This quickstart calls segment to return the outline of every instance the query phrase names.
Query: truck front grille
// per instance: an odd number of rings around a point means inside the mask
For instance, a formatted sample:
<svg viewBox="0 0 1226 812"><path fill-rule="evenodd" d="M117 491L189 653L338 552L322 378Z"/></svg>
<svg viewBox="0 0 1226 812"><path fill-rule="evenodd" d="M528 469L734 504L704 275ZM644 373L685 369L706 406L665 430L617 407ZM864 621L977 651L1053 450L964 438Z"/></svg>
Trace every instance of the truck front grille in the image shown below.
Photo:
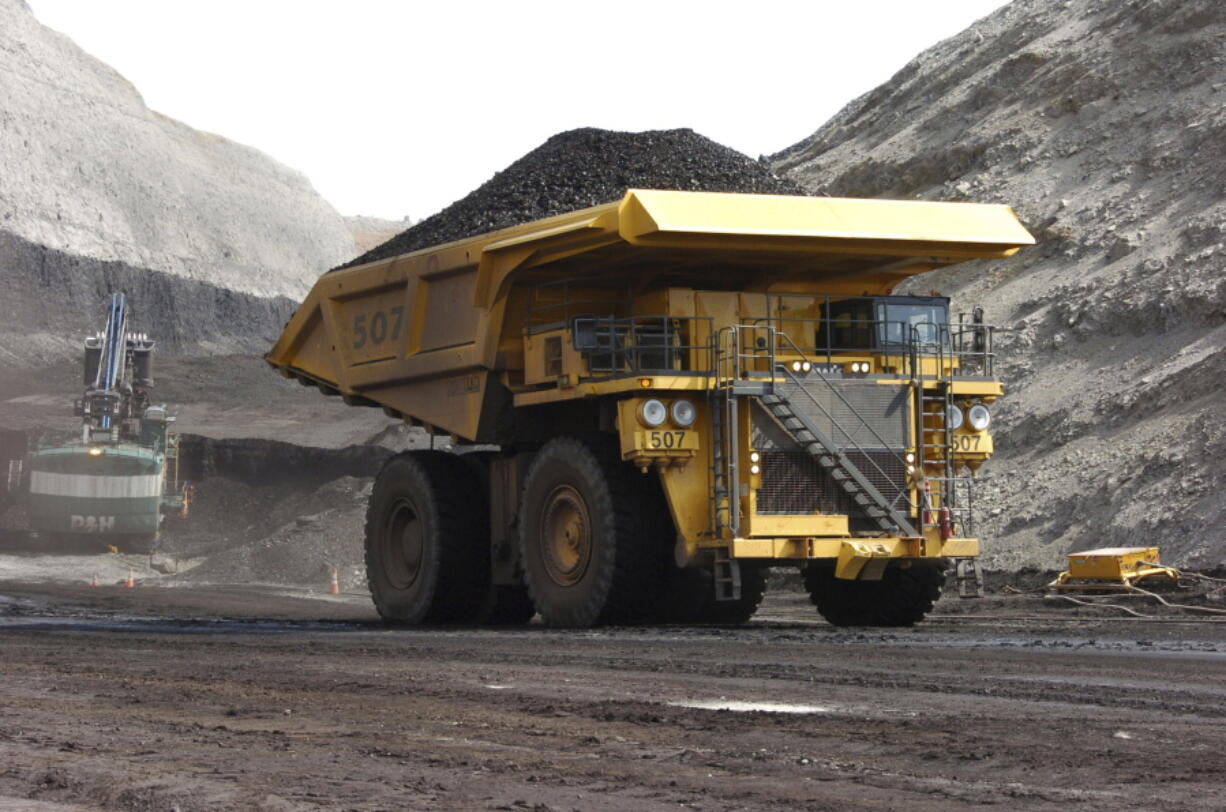
<svg viewBox="0 0 1226 812"><path fill-rule="evenodd" d="M812 379L802 384L788 382L776 384L777 392L788 399L793 411L806 417L835 442L840 448L858 447L865 448L881 447L901 449L906 447L908 439L909 390L906 386L883 385L871 380Z"/></svg>
<svg viewBox="0 0 1226 812"><path fill-rule="evenodd" d="M802 450L786 451L762 451L761 474L762 487L757 490L757 512L763 514L810 514L815 513L848 514L854 510L854 504L811 455ZM904 466L890 450L865 451L844 451L847 457L892 505L903 508L906 503L906 474Z"/></svg>
<svg viewBox="0 0 1226 812"><path fill-rule="evenodd" d="M815 395L812 399L793 384L781 390L795 412L804 414L833 440L852 465L897 509L907 510L906 464L900 459L908 443L907 421L910 413L908 389L858 380L810 383L806 388ZM756 493L757 513L788 515L822 513L856 516L859 511L840 485L759 405L753 412L752 446L761 453L761 486ZM831 388L838 386L841 399Z"/></svg>
<svg viewBox="0 0 1226 812"><path fill-rule="evenodd" d="M850 507L850 501L833 482L812 456L803 451L777 451L762 451L761 476L762 487L757 490L756 511L761 514L812 514L816 512L835 514L846 514Z"/></svg>

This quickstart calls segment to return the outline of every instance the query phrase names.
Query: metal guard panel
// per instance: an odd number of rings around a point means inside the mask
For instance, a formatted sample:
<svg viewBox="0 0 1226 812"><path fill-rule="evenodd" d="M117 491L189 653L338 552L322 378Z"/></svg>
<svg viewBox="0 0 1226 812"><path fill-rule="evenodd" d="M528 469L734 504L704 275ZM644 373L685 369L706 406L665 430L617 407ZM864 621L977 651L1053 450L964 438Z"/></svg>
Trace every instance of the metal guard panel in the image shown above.
<svg viewBox="0 0 1226 812"><path fill-rule="evenodd" d="M792 383L775 384L797 412L801 412L824 432L890 503L900 507L908 500L907 474L898 457L909 444L910 390L902 386L884 386L870 380L833 380L802 387ZM757 492L756 506L758 513L780 515L819 512L825 514L855 514L858 510L846 493L815 460L760 406L753 410L751 443L762 455L761 487Z"/></svg>
<svg viewBox="0 0 1226 812"><path fill-rule="evenodd" d="M802 412L843 450L884 448L901 449L908 446L909 404L909 389L904 386L881 385L872 380L848 380L832 379L827 382L817 382L802 387L790 382L777 383L776 387L798 412Z"/></svg>

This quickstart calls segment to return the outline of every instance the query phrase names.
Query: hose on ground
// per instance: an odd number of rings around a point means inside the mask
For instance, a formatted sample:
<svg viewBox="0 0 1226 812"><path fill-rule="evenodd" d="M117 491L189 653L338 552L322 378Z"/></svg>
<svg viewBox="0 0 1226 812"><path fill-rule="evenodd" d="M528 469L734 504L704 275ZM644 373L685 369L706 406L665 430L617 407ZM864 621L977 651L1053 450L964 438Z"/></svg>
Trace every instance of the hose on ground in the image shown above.
<svg viewBox="0 0 1226 812"><path fill-rule="evenodd" d="M1069 595L1059 594L1054 595L1044 595L1045 600L1056 599L1067 601L1078 605L1097 608L1104 608L1117 609L1135 617L1143 619L1155 619L1156 616L1143 614L1136 611L1128 607L1117 604L1105 603L1079 599Z"/></svg>

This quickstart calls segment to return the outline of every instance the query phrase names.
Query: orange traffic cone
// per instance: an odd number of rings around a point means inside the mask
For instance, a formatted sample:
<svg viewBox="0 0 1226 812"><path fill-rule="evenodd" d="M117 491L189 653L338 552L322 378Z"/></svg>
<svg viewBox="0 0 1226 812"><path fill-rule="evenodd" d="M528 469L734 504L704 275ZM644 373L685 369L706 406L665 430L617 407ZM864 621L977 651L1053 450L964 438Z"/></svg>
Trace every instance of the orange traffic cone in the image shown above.
<svg viewBox="0 0 1226 812"><path fill-rule="evenodd" d="M135 584L134 581L134 574L133 569L129 566L127 578L124 584L125 587L130 588L134 588Z"/></svg>
<svg viewBox="0 0 1226 812"><path fill-rule="evenodd" d="M330 569L330 582L327 591L328 594L339 594L338 571L336 567L332 566Z"/></svg>

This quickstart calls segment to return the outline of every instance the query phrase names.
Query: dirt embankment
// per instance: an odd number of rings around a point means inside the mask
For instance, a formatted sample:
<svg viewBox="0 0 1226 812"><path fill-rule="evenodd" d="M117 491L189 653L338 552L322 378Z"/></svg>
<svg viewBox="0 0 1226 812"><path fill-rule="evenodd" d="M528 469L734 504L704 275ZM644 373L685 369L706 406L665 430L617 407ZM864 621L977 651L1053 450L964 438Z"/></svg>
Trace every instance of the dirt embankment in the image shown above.
<svg viewBox="0 0 1226 812"><path fill-rule="evenodd" d="M40 24L22 0L0 0L0 95L4 100L4 115L0 120L0 154L5 155L5 170L0 176L0 229L67 253L152 269L262 297L300 296L320 271L353 254L353 240L341 216L319 196L304 176L251 148L214 134L201 132L149 109L135 88L116 71L83 51L70 39Z"/></svg>
<svg viewBox="0 0 1226 812"><path fill-rule="evenodd" d="M813 136L772 158L774 168L817 194L1007 202L1041 241L1004 262L977 263L920 277L916 288L953 294L959 305L987 304L989 320L1003 327L996 344L1008 395L995 409L996 454L981 493L988 564L1049 566L1069 551L1105 545L1158 544L1176 564L1207 566L1226 561L1226 469L1226 408L1218 384L1226 370L1226 81L1226 5L1213 0L1118 3L1110 0L1017 0L958 35L922 53L887 83L852 103Z"/></svg>
<svg viewBox="0 0 1226 812"><path fill-rule="evenodd" d="M180 352L261 352L319 273L356 253L354 239L342 217L312 188L307 178L252 148L194 129L150 110L131 83L63 36L41 25L22 0L0 0L0 151L5 163L0 175L0 367L34 367L75 353L81 336L94 328L107 293L125 289L149 317L150 327L165 348Z"/></svg>
<svg viewBox="0 0 1226 812"><path fill-rule="evenodd" d="M79 358L84 337L105 326L104 304L112 291L124 291L130 303L132 323L158 341L158 353L193 354L264 353L299 303L286 297L269 298L243 293L205 281L194 280L117 261L102 261L60 251L0 231L0 253L4 266L0 276L0 369L41 367L64 358ZM6 389L2 396L20 396L31 392Z"/></svg>

